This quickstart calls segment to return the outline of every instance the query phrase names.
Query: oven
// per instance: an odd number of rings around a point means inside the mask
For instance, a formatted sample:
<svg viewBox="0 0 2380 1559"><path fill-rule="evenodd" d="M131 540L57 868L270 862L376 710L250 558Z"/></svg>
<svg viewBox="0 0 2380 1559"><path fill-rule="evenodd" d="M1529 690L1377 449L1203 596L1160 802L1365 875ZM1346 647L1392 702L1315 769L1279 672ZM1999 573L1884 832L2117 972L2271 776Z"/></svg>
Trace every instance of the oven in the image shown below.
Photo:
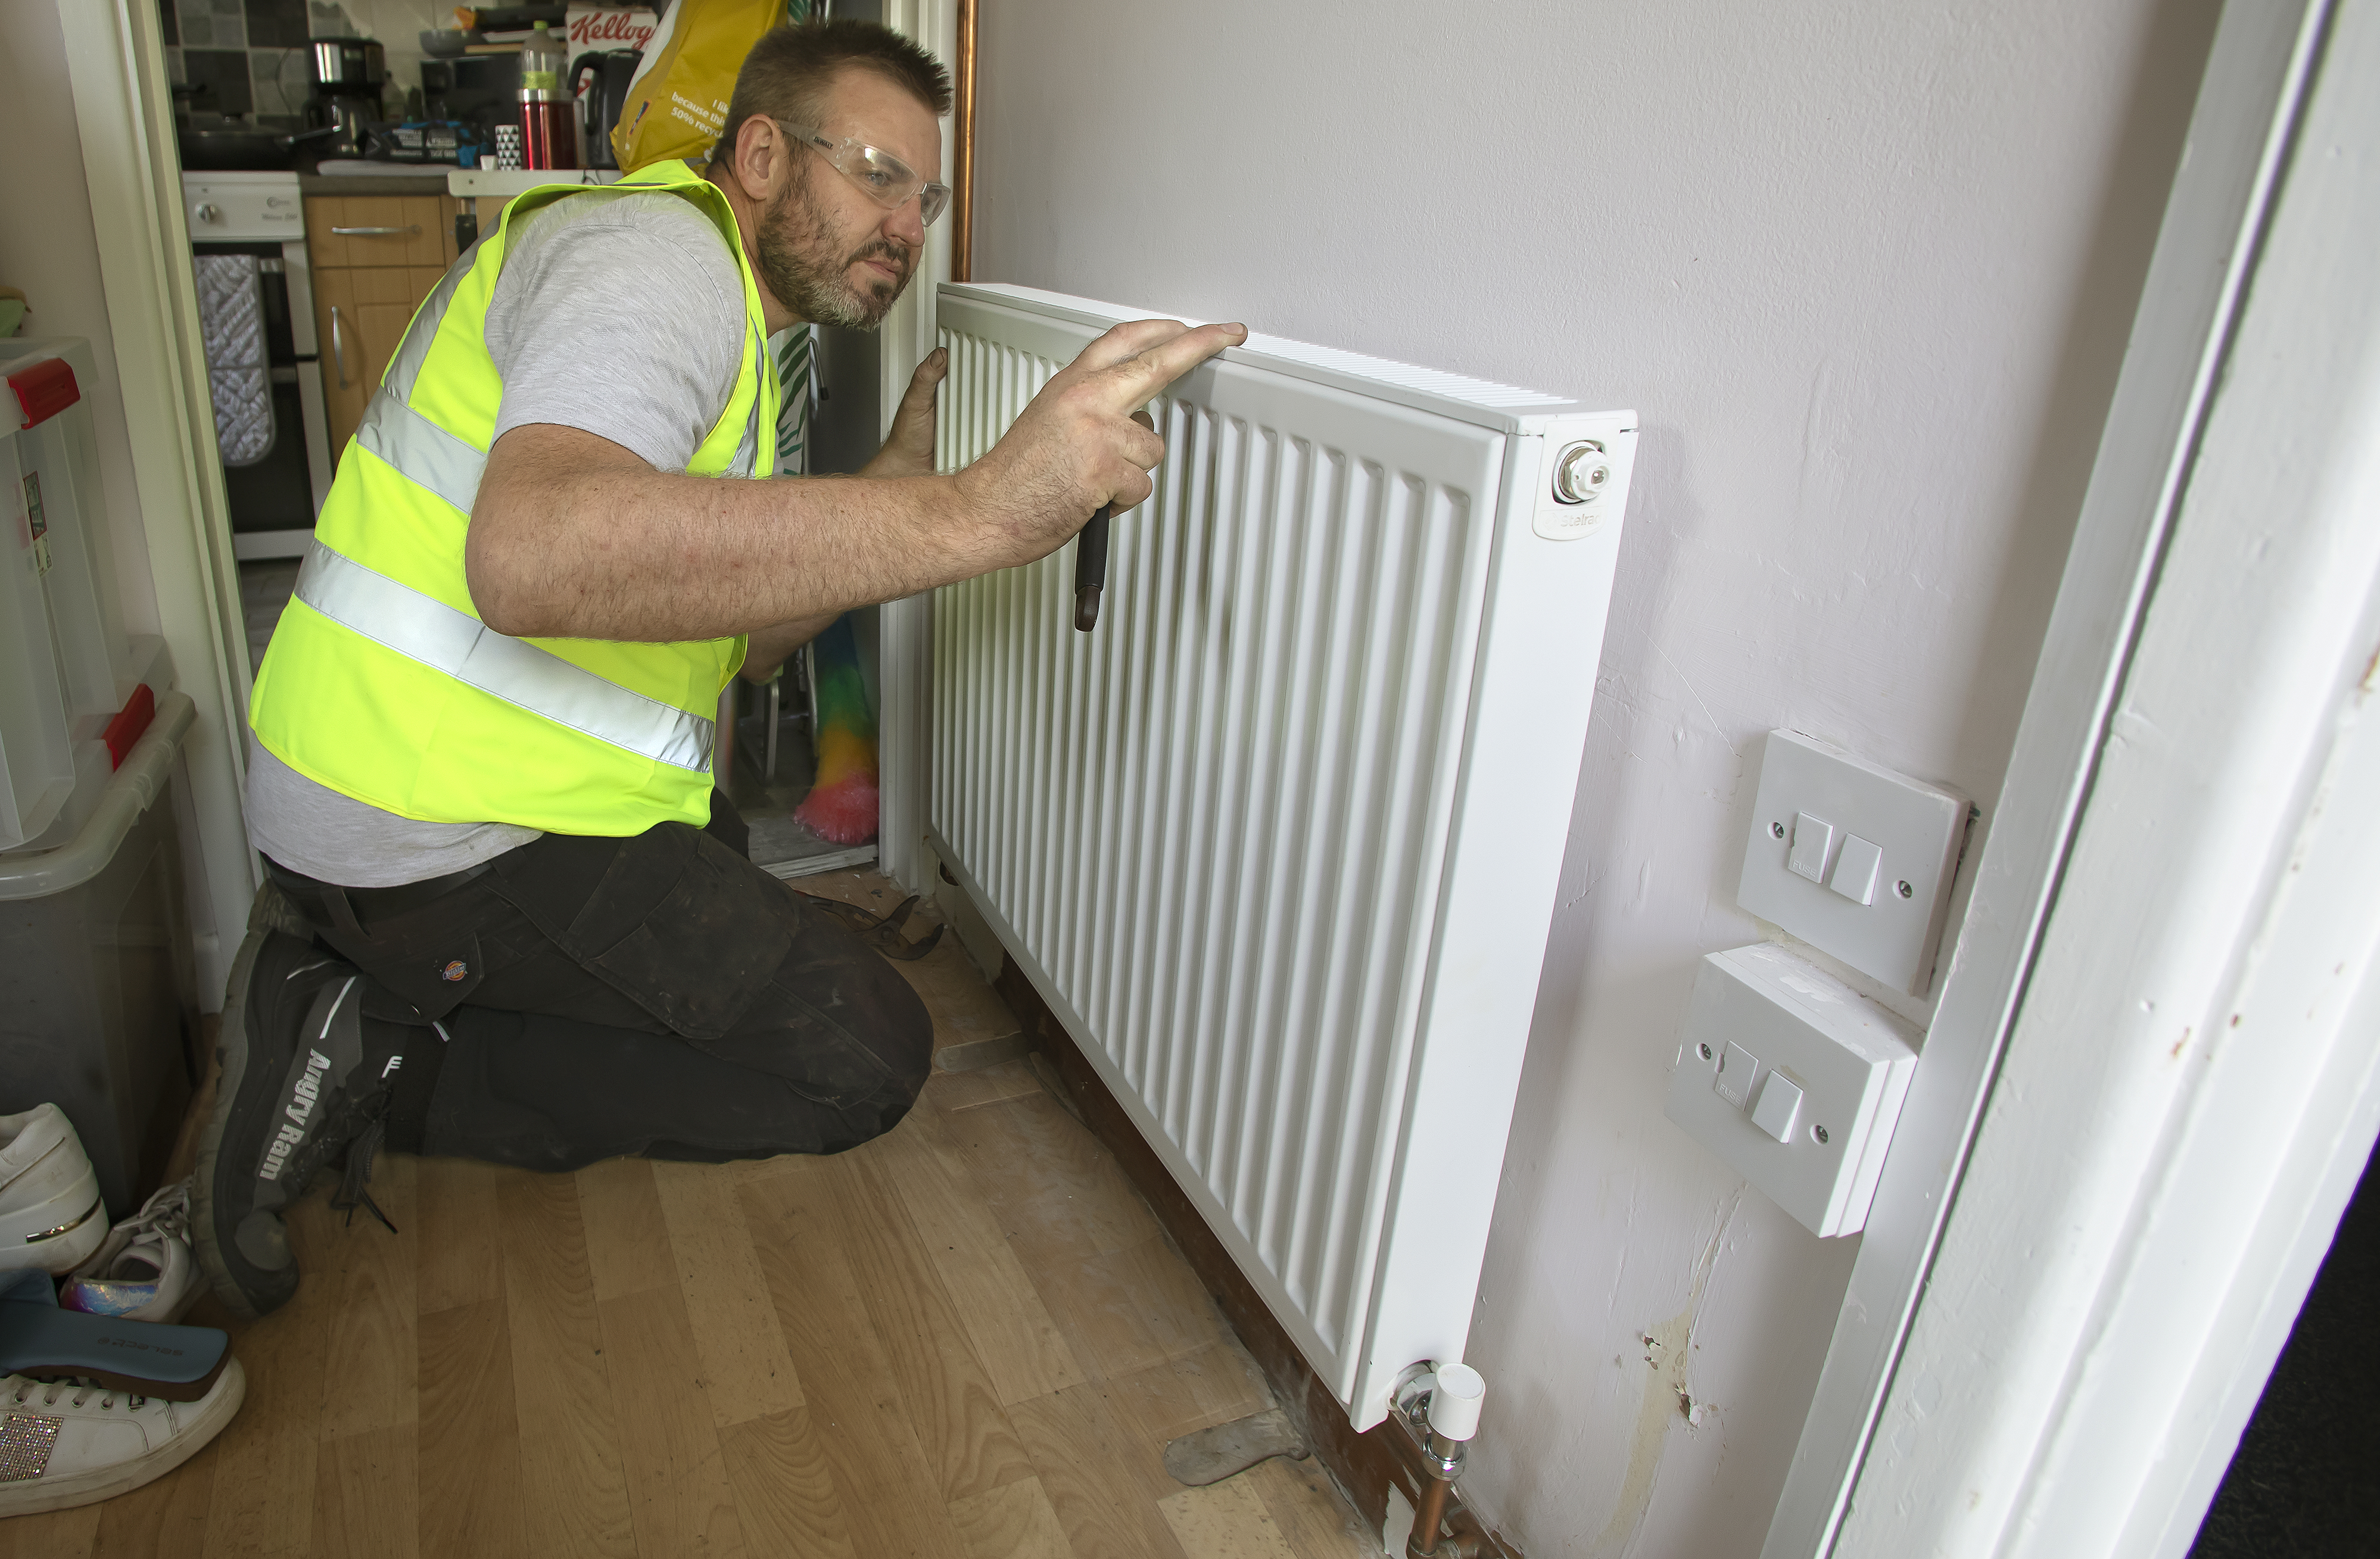
<svg viewBox="0 0 2380 1559"><path fill-rule="evenodd" d="M236 555L241 561L303 556L333 476L299 184L294 173L184 174L183 184L217 435Z"/></svg>

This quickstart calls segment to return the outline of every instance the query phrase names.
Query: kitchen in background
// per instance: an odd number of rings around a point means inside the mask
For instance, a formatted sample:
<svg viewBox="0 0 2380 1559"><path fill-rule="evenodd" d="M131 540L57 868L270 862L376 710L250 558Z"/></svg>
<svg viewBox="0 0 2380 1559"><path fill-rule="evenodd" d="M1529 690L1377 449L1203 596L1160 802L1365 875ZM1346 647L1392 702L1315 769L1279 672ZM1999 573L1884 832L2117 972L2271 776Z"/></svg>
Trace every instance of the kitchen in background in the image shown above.
<svg viewBox="0 0 2380 1559"><path fill-rule="evenodd" d="M421 31L454 28L453 6L428 0L358 0L350 5L303 0L159 0L171 80L203 91L199 106L218 113L253 115L263 124L287 129L302 127L311 84L306 47L311 38L370 38L382 45L387 75L401 108L405 86L419 84L419 64L426 57L418 38Z"/></svg>
<svg viewBox="0 0 2380 1559"><path fill-rule="evenodd" d="M613 101L601 87L625 76L618 41L650 35L648 8L558 6L459 10L430 0L158 0L184 172L186 206L252 661L260 657L289 594L337 461L413 308L476 232L481 194L503 198L546 175L480 175L473 194L457 193L449 173L494 161L500 139L514 146L523 115L522 43L561 54L571 20L595 42L581 56L593 103ZM566 138L548 164L608 163L608 138L600 132ZM564 92L540 111L575 124L577 110Z"/></svg>

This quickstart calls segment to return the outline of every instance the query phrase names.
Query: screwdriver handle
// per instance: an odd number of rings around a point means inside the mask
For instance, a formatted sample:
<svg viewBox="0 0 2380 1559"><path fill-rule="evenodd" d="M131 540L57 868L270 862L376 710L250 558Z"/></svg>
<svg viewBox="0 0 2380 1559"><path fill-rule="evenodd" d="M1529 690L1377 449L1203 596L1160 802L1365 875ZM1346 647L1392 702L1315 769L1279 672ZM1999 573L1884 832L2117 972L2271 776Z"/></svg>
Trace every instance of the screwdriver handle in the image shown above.
<svg viewBox="0 0 2380 1559"><path fill-rule="evenodd" d="M1112 504L1099 509L1079 534L1075 564L1074 625L1077 631L1090 632L1098 622L1100 597L1105 585Z"/></svg>

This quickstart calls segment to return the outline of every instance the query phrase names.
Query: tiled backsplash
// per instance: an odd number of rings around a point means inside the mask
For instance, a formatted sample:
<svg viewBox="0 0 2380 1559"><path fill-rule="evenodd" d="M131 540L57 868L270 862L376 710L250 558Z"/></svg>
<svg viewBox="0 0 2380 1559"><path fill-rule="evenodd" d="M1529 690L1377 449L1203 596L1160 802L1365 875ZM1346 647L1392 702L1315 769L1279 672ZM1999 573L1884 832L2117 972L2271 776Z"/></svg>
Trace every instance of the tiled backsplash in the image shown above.
<svg viewBox="0 0 2380 1559"><path fill-rule="evenodd" d="M200 112L255 115L261 121L283 120L294 128L312 91L306 42L311 37L366 36L382 41L394 97L419 82L419 30L451 24L451 0L158 0L171 79L204 89L192 103Z"/></svg>

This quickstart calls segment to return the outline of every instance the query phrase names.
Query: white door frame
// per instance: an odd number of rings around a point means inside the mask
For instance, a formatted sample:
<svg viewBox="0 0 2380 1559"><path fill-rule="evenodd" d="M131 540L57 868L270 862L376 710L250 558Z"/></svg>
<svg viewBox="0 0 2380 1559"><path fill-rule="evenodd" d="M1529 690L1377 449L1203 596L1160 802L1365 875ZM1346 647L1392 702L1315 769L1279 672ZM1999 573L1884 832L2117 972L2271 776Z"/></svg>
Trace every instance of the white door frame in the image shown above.
<svg viewBox="0 0 2380 1559"><path fill-rule="evenodd" d="M132 452L132 471L157 599L160 628L172 656L177 686L194 699L198 713L183 752L206 893L194 926L200 1006L216 1011L261 875L247 839L241 808L249 667L224 482L211 432L212 412L200 331L159 18L152 0L57 0L116 368Z"/></svg>
<svg viewBox="0 0 2380 1559"><path fill-rule="evenodd" d="M2380 294L2369 260L2380 248L2380 99L2364 90L2380 70L2380 0L2227 6L1965 925L1764 1555L2179 1554L2187 1549L2380 1126L2380 995L2367 976L2380 929L2380 834L2366 807L2325 803L2380 793L2380 732L2357 720L2380 648Z"/></svg>

